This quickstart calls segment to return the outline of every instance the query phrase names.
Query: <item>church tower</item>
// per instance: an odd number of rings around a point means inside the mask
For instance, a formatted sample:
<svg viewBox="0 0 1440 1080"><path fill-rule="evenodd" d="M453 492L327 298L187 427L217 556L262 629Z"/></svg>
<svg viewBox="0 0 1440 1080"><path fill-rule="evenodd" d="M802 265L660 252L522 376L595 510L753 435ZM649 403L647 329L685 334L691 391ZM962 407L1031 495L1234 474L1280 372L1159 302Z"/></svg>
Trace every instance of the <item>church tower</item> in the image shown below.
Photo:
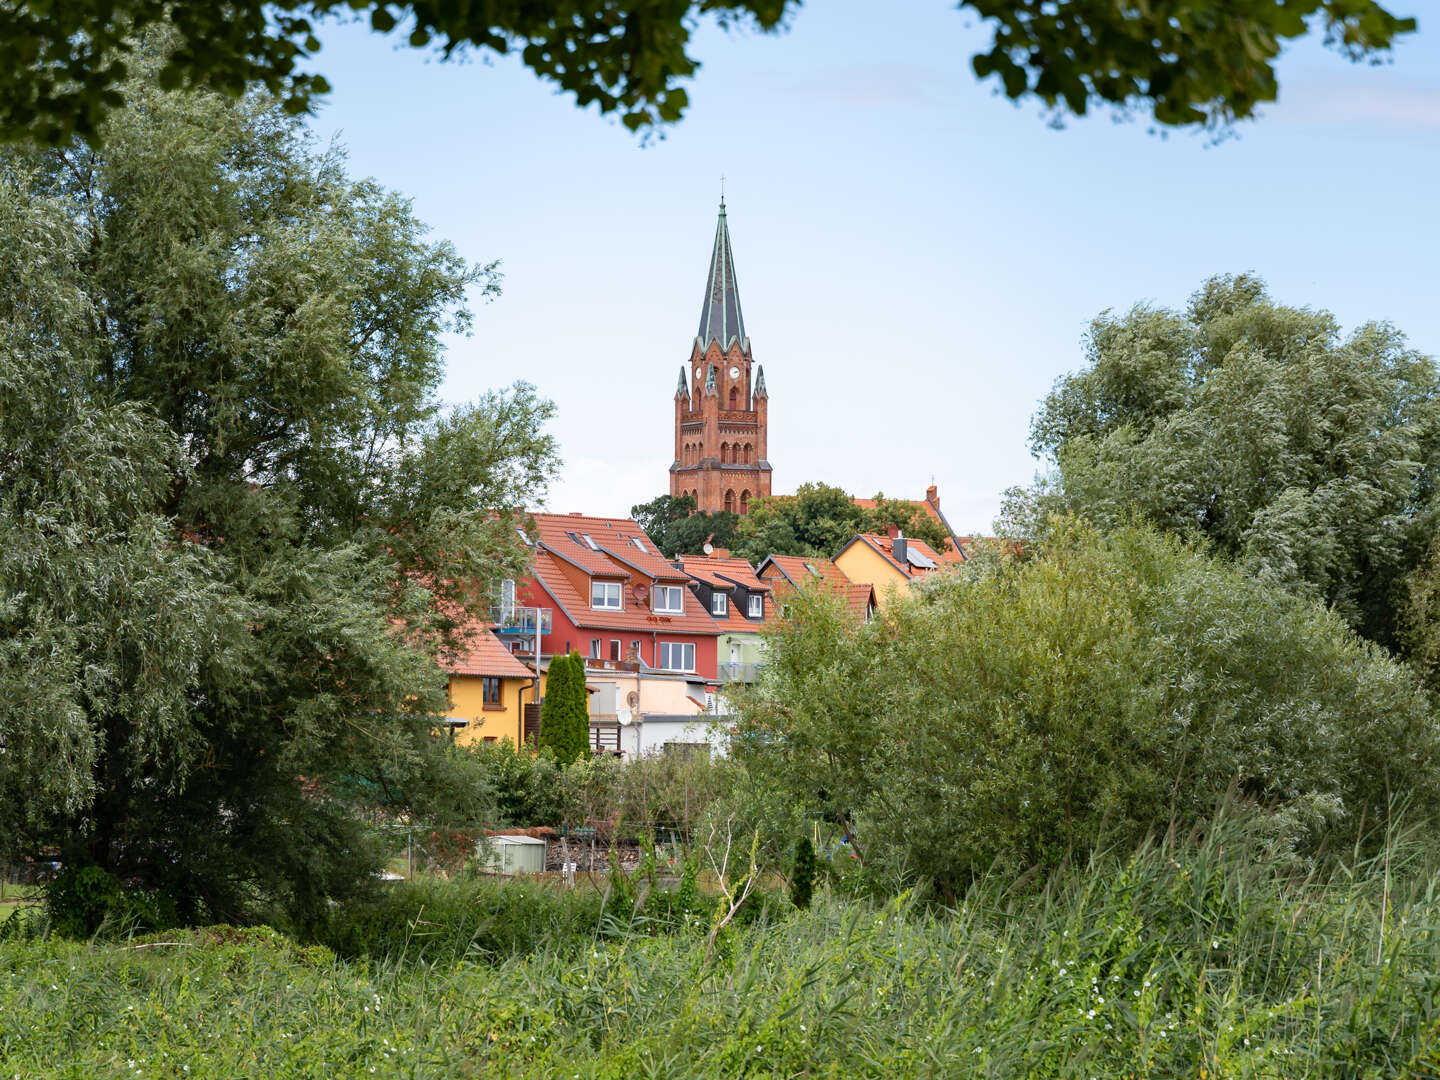
<svg viewBox="0 0 1440 1080"><path fill-rule="evenodd" d="M675 455L670 471L670 495L692 495L701 511L729 510L743 515L753 498L771 494L771 466L767 458L768 397L762 367L754 366L750 342L744 329L724 201L722 197L698 334L693 344L689 364L681 370L675 397Z"/></svg>

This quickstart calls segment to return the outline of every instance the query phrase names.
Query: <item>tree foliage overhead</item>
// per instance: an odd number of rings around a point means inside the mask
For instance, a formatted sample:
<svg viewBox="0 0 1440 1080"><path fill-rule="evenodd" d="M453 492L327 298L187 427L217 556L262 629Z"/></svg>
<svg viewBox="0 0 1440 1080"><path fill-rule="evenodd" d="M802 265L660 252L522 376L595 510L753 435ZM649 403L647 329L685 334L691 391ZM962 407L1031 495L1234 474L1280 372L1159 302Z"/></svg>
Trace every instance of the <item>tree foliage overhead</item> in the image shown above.
<svg viewBox="0 0 1440 1080"><path fill-rule="evenodd" d="M1025 532L1054 509L1080 512L1105 525L1136 513L1166 530L1199 534L1266 580L1324 600L1365 636L1394 645L1408 576L1419 565L1437 529L1436 481L1440 463L1440 377L1432 360L1406 347L1404 336L1388 324L1365 324L1346 338L1330 313L1276 304L1253 276L1212 278L1196 293L1184 313L1139 306L1122 315L1102 314L1090 327L1087 369L1059 381L1033 420L1032 447L1055 462L1056 472L1036 489L1013 497L1007 512Z"/></svg>
<svg viewBox="0 0 1440 1080"><path fill-rule="evenodd" d="M526 559L512 521L490 510L533 500L555 467L554 440L539 433L552 408L523 384L447 413L437 407L442 332L466 328L465 291L494 291L494 269L468 267L447 244L429 241L403 198L347 177L339 153L314 151L296 122L263 97L161 91L144 72L133 77L103 144L0 155L0 703L0 850L60 846L69 865L91 864L174 897L184 918L241 917L262 901L308 910L367 877L374 864L353 812L355 805L410 805L432 760L432 716L446 711L446 680L436 660L494 579L521 571Z"/></svg>
<svg viewBox="0 0 1440 1080"><path fill-rule="evenodd" d="M728 511L700 512L696 510L696 500L690 495L662 495L647 503L632 506L630 513L632 517L665 557L671 559L681 554L701 555L707 542L718 548L728 548L732 545L740 516Z"/></svg>
<svg viewBox="0 0 1440 1080"><path fill-rule="evenodd" d="M776 629L758 691L744 700L735 753L754 775L847 829L868 869L887 882L913 877L953 899L974 877L996 869L1002 876L1084 855L1107 843L1130 844L1152 831L1206 822L1227 792L1249 807L1275 838L1303 857L1327 825L1358 829L1387 822L1395 796L1407 799L1413 822L1434 822L1440 741L1430 699L1411 670L1351 633L1334 614L1156 531L1131 524L1104 535L1071 521L1057 527L1031 560L980 557L858 627L833 598L807 590L792 599L792 615Z"/></svg>
<svg viewBox="0 0 1440 1080"><path fill-rule="evenodd" d="M413 48L435 48L443 55L518 51L524 64L586 105L617 114L631 130L677 121L689 102L683 84L700 66L690 53L690 36L704 15L724 26L743 25L774 32L800 5L799 0L509 0L478 5L438 4L425 0L239 0L223 6L188 0L72 0L62 5L28 0L0 0L0 139L24 137L49 144L96 134L121 101L119 90L132 63L132 37L158 24L173 26L180 41L159 76L166 87L204 86L237 96L254 83L263 85L293 112L305 112L330 86L323 76L305 69L321 48L322 23L352 16L366 18L377 33L399 32ZM1276 99L1275 61L1284 43L1322 28L1327 42L1352 59L1382 57L1398 37L1415 29L1415 19L1397 16L1376 0L1253 0L1241 9L1228 0L1170 0L1130 6L1107 0L963 0L958 6L989 20L995 32L990 48L971 61L977 76L994 78L1008 98L1037 98L1055 111L1083 114L1093 103L1148 110L1165 125L1220 124L1251 116L1257 104Z"/></svg>

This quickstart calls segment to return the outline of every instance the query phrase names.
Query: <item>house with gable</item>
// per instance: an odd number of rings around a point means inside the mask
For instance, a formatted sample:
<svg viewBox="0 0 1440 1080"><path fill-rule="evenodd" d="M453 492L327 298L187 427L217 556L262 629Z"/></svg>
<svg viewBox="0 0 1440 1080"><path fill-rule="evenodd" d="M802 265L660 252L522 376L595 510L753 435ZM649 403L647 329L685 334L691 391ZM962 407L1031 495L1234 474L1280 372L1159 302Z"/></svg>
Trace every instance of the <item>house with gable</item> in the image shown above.
<svg viewBox="0 0 1440 1080"><path fill-rule="evenodd" d="M860 534L847 543L832 561L849 580L873 586L876 603L883 608L891 596L908 594L913 581L941 570L954 561L946 559L921 540L905 537L892 528L892 535Z"/></svg>
<svg viewBox="0 0 1440 1080"><path fill-rule="evenodd" d="M814 587L837 595L857 623L867 621L877 609L875 588L871 584L853 582L833 561L816 557L770 555L756 568L756 577L770 586L777 619L787 615L786 597L803 588Z"/></svg>
<svg viewBox="0 0 1440 1080"><path fill-rule="evenodd" d="M708 555L681 555L678 563L690 577L690 588L722 630L717 640L717 674L720 685L754 682L763 661L763 644L759 633L769 626L775 614L770 585L760 579L746 560L729 556L727 552L719 551Z"/></svg>

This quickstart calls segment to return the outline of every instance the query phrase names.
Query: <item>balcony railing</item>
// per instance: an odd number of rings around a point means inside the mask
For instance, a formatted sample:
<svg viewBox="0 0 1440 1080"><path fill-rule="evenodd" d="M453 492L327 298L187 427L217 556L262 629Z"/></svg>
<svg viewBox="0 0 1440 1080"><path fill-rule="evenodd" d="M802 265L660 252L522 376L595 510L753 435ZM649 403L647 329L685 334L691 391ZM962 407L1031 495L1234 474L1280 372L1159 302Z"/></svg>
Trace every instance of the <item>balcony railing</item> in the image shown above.
<svg viewBox="0 0 1440 1080"><path fill-rule="evenodd" d="M720 663L718 667L718 681L722 683L740 682L744 683L755 682L764 665L752 663Z"/></svg>
<svg viewBox="0 0 1440 1080"><path fill-rule="evenodd" d="M548 608L539 608L516 605L496 605L491 608L491 619L498 631L505 634L534 635L536 627L536 615L538 610L540 617L540 627L542 636L552 633L552 611Z"/></svg>

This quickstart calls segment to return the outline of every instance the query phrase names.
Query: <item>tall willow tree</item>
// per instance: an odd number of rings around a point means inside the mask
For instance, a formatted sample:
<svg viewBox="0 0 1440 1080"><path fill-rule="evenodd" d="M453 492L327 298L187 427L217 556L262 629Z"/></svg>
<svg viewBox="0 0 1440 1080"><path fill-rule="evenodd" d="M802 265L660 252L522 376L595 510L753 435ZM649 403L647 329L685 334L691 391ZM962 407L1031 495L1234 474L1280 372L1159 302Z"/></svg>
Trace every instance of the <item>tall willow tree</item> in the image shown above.
<svg viewBox="0 0 1440 1080"><path fill-rule="evenodd" d="M259 904L282 903L303 914L367 878L376 858L357 823L357 809L424 801L434 715L445 710L446 681L436 660L491 581L525 562L510 511L537 497L556 463L553 440L541 432L552 408L523 383L452 411L437 405L444 334L467 329L466 293L496 291L494 267L469 267L448 244L431 241L403 198L346 175L341 153L314 149L302 128L267 98L161 91L150 73L125 84L126 105L103 130L103 145L0 156L0 850L62 849L67 865L99 865L130 885L164 892L187 919L243 917Z"/></svg>
<svg viewBox="0 0 1440 1080"><path fill-rule="evenodd" d="M1057 466L1047 483L1011 498L1008 514L1025 532L1054 510L1076 511L1108 526L1135 515L1171 532L1199 535L1265 580L1329 603L1361 634L1389 646L1397 643L1408 578L1420 564L1440 522L1435 490L1440 473L1440 375L1433 360L1408 347L1403 334L1385 323L1366 324L1345 337L1331 313L1277 304L1256 277L1218 277L1203 284L1184 313L1139 306L1121 315L1101 314L1090 327L1087 369L1060 379L1032 422L1032 447Z"/></svg>

